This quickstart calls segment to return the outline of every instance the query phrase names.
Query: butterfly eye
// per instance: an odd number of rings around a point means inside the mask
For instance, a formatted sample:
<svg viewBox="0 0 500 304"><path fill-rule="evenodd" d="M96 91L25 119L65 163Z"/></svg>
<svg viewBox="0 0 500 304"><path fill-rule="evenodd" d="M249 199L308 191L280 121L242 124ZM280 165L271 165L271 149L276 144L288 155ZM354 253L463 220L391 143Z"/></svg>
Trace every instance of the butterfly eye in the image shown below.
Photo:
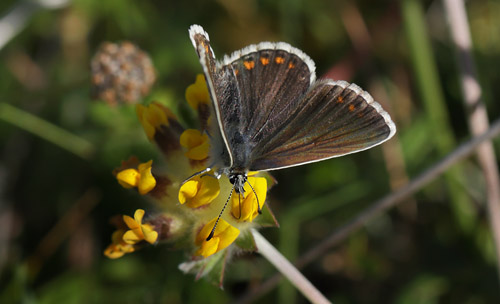
<svg viewBox="0 0 500 304"><path fill-rule="evenodd" d="M230 183L234 185L236 181L236 175L231 175L229 178Z"/></svg>

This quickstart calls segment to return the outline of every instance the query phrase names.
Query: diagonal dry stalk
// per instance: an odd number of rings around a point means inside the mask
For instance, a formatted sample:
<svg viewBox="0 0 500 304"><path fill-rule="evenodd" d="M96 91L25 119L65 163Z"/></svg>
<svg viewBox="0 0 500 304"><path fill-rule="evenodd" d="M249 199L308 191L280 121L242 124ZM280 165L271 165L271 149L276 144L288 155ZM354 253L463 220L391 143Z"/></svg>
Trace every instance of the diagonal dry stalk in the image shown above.
<svg viewBox="0 0 500 304"><path fill-rule="evenodd" d="M477 148L484 142L492 139L500 134L500 119L497 119L488 130L479 136L475 137L458 147L444 158L426 170L415 178L405 186L394 192L376 201L369 207L363 211L356 217L333 232L327 238L304 254L295 264L297 268L301 268L315 260L326 252L326 251L339 244L370 221L391 208L405 201L405 199L414 194L438 177L455 164L474 153ZM250 303L271 290L277 285L281 278L281 274L276 274L258 287L248 291L236 302L241 303Z"/></svg>
<svg viewBox="0 0 500 304"><path fill-rule="evenodd" d="M444 0L445 13L447 16L452 37L457 53L457 62L460 72L461 82L465 105L468 116L470 131L474 137L488 130L489 124L486 107L482 99L482 94L471 50L472 46L468 22L465 8L463 0ZM477 156L486 182L488 215L496 249L498 273L500 277L500 181L496 158L493 146L491 141L486 141L477 148Z"/></svg>
<svg viewBox="0 0 500 304"><path fill-rule="evenodd" d="M263 256L279 270L311 303L324 304L331 303L320 291L297 270L291 263L256 230L251 230L259 253Z"/></svg>
<svg viewBox="0 0 500 304"><path fill-rule="evenodd" d="M4 15L0 17L0 50L7 44L26 27L31 17L40 9L54 9L61 8L69 4L69 0L36 0L34 1L20 1L10 8L10 10Z"/></svg>

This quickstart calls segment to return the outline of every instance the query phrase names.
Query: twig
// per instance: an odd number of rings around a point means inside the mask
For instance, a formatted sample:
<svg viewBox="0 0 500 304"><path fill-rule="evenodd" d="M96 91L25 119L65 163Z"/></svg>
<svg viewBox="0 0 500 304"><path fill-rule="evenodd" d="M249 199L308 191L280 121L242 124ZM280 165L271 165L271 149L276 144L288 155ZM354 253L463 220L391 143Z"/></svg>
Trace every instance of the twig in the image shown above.
<svg viewBox="0 0 500 304"><path fill-rule="evenodd" d="M467 142L461 145L450 154L422 173L405 186L394 192L375 202L368 208L363 211L356 217L336 230L327 238L304 254L295 264L299 269L312 262L325 252L343 241L354 232L362 227L368 222L389 209L402 202L408 197L417 192L455 164L474 152L480 144L500 134L500 119L497 119L491 126L488 131L479 136L473 138ZM276 274L258 287L250 290L239 299L238 303L250 303L275 287L281 278L280 274Z"/></svg>
<svg viewBox="0 0 500 304"><path fill-rule="evenodd" d="M415 79L415 84L420 94L420 99L425 110L430 129L433 133L429 140L435 147L438 157L444 157L458 145L451 126L449 114L446 106L444 94L440 80L436 60L432 48L431 40L428 34L429 30L426 21L423 2L419 0L401 0L400 3L404 29ZM472 233L476 226L477 217L475 213L474 203L467 192L468 188L461 185L465 175L463 165L449 169L445 174L444 178L450 203L450 208L460 230L467 234Z"/></svg>
<svg viewBox="0 0 500 304"><path fill-rule="evenodd" d="M310 301L313 303L330 303L313 284L308 281L285 257L262 236L258 231L253 229L252 233L259 253L263 256L279 270L285 277L289 279L292 284Z"/></svg>
<svg viewBox="0 0 500 304"><path fill-rule="evenodd" d="M471 39L467 17L463 0L444 0L445 13L448 17L449 26L456 49L457 55L457 62L460 70L462 87L466 108L469 115L469 127L472 134L477 135L482 133L488 129L489 123L486 108L481 98L482 92L479 84L474 62L471 51ZM498 275L500 275L500 181L494 149L491 141L486 141L479 146L477 150L477 156L485 178L487 194L487 206L491 228L496 249L497 259Z"/></svg>

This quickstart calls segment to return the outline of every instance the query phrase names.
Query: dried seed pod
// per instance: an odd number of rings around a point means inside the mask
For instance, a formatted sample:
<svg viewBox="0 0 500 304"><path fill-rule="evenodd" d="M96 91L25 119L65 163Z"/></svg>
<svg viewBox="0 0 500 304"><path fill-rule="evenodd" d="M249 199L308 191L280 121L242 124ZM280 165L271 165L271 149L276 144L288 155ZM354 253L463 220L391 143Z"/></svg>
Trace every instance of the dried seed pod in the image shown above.
<svg viewBox="0 0 500 304"><path fill-rule="evenodd" d="M155 71L151 60L147 53L146 53L130 42L125 41L118 44L114 43L106 42L102 44L94 56L91 62L93 93L93 98L105 100L112 105L119 103L136 103L148 93L156 78Z"/></svg>

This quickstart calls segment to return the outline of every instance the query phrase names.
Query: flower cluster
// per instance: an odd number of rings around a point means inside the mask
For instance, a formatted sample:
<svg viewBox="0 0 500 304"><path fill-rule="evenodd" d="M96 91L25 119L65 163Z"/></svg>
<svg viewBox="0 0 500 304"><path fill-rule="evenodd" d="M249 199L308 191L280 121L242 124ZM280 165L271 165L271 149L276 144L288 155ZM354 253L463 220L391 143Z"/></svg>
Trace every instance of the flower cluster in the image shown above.
<svg viewBox="0 0 500 304"><path fill-rule="evenodd" d="M199 121L199 129L186 129L168 108L156 102L146 105L137 105L135 110L149 140L156 144L162 153L162 161L155 161L154 167L152 159L142 163L134 157L122 163L122 166L114 171L117 181L125 188L136 188L139 194L149 197L158 211L146 215L142 208L135 211L134 218L124 215L117 225L117 229L112 236L112 243L104 252L110 258L118 258L148 244L167 243L184 246L191 256L191 260L180 268L192 271L203 269L207 259L214 258L223 261L220 257L240 249L253 250L250 228L266 225L271 226L276 225L274 218L265 204L267 191L274 180L266 173L250 172L242 194L234 193L233 186L226 176L216 177L213 171L196 175L210 164L210 160L219 155L212 155L209 126L211 125L210 106L210 99L204 76L198 75L195 82L186 89L186 99L191 108L196 111ZM230 196L227 207L218 221L218 216ZM260 208L263 214L259 216ZM212 238L207 239L212 232Z"/></svg>

